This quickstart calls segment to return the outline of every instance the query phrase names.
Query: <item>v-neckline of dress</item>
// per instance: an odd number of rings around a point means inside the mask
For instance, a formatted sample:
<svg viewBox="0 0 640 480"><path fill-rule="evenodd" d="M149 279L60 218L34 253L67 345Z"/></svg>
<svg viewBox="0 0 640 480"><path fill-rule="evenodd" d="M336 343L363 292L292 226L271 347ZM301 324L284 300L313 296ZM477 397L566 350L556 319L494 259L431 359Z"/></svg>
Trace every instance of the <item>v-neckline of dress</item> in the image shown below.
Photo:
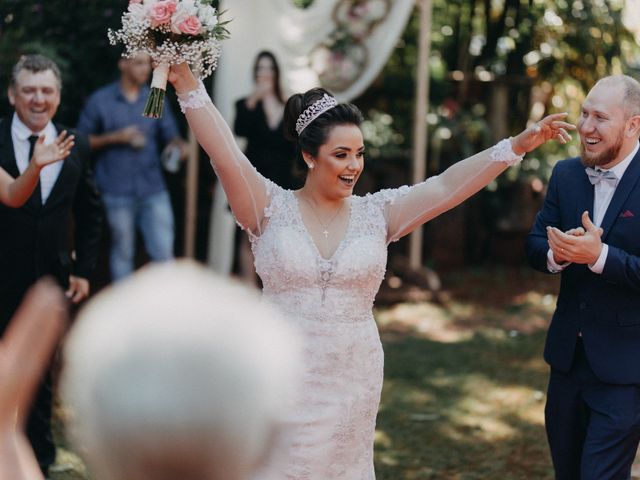
<svg viewBox="0 0 640 480"><path fill-rule="evenodd" d="M323 256L321 252L304 222L300 206L300 200L294 191L290 191L294 201L294 205L298 221L305 236L319 259L324 262L333 262L341 250L346 242L347 237L349 236L352 225L353 209L353 202L351 197L349 200L349 216L348 223L343 236L335 250L328 258Z"/></svg>

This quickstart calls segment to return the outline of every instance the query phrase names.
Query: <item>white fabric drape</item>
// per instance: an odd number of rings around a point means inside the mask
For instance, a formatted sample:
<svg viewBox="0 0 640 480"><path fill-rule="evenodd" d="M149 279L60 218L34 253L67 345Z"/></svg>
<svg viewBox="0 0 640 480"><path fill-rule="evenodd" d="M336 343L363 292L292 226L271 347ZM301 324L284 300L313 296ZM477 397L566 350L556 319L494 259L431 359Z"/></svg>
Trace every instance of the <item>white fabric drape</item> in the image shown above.
<svg viewBox="0 0 640 480"><path fill-rule="evenodd" d="M624 26L630 30L635 36L637 42L640 43L640 0L625 0L625 6L623 12L622 19Z"/></svg>
<svg viewBox="0 0 640 480"><path fill-rule="evenodd" d="M224 42L220 63L215 75L215 85L213 95L217 107L227 122L233 122L235 101L251 92L253 87L252 68L256 54L261 50L271 50L280 62L282 86L286 94L303 91L321 85L317 73L310 68L309 56L313 49L324 42L336 27L332 19L333 11L341 0L315 0L309 8L303 10L293 5L293 0L222 0L220 9L225 12L224 19L232 20L228 25L230 38ZM362 93L376 77L384 66L404 29L416 0L392 0L390 10L385 18L363 42L369 52L367 65L354 83L345 90L335 94L340 102L350 101ZM229 226L233 221L227 207L214 202L209 244L209 264L217 271L227 273L233 251L233 236L229 234ZM223 198L217 194L216 199Z"/></svg>

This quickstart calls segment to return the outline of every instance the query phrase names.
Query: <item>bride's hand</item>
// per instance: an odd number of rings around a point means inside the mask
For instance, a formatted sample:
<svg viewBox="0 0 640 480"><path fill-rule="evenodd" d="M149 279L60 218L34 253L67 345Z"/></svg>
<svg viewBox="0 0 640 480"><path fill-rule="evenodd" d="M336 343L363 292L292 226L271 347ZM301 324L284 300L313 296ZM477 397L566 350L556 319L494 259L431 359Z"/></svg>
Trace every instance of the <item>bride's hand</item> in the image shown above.
<svg viewBox="0 0 640 480"><path fill-rule="evenodd" d="M198 82L187 63L183 63L171 66L168 75L168 80L174 87L178 94L188 92L198 88Z"/></svg>
<svg viewBox="0 0 640 480"><path fill-rule="evenodd" d="M542 144L550 140L555 139L564 144L571 140L568 130L575 130L575 126L564 121L568 114L566 113L558 113L549 115L532 125L516 136L511 139L513 151L518 155L524 154L533 150Z"/></svg>

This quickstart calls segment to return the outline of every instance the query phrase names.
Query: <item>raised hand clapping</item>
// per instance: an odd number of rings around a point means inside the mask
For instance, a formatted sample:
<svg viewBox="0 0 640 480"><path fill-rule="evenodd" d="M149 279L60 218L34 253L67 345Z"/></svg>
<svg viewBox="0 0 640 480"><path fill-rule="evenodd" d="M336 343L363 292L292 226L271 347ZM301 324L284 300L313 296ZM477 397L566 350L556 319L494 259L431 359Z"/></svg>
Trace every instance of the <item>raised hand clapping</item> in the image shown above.
<svg viewBox="0 0 640 480"><path fill-rule="evenodd" d="M564 232L554 227L547 227L547 232L549 245L554 255L554 259L559 263L569 262L581 264L591 264L595 263L600 255L602 248L602 244L601 237L603 233L602 228L598 228L591 220L587 211L582 213L582 223L584 228L577 228Z"/></svg>

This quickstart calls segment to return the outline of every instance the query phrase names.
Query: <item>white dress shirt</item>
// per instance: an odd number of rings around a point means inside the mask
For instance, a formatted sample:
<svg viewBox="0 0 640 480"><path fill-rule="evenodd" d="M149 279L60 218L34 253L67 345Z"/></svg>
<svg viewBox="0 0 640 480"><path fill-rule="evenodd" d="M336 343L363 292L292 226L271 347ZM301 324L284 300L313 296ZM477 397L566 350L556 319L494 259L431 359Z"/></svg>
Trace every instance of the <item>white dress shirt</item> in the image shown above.
<svg viewBox="0 0 640 480"><path fill-rule="evenodd" d="M638 143L631 153L621 162L610 169L616 176L618 180L615 185L610 182L602 181L594 185L594 193L593 222L598 228L600 226L619 182L628 167L640 148L640 143ZM596 262L587 266L595 273L602 274L608 253L608 245L603 242L601 252ZM549 249L547 255L547 266L549 271L553 273L558 273L568 266L571 262L560 264L554 261L552 249Z"/></svg>
<svg viewBox="0 0 640 480"><path fill-rule="evenodd" d="M11 133L15 157L18 169L21 175L27 169L30 159L28 158L30 146L29 139L31 135L45 135L45 144L50 144L54 142L58 134L56 129L51 120L41 132L33 132L21 121L16 113L14 113L11 126ZM61 170L64 161L58 161L43 168L40 173L40 184L42 205L44 205L50 194Z"/></svg>

